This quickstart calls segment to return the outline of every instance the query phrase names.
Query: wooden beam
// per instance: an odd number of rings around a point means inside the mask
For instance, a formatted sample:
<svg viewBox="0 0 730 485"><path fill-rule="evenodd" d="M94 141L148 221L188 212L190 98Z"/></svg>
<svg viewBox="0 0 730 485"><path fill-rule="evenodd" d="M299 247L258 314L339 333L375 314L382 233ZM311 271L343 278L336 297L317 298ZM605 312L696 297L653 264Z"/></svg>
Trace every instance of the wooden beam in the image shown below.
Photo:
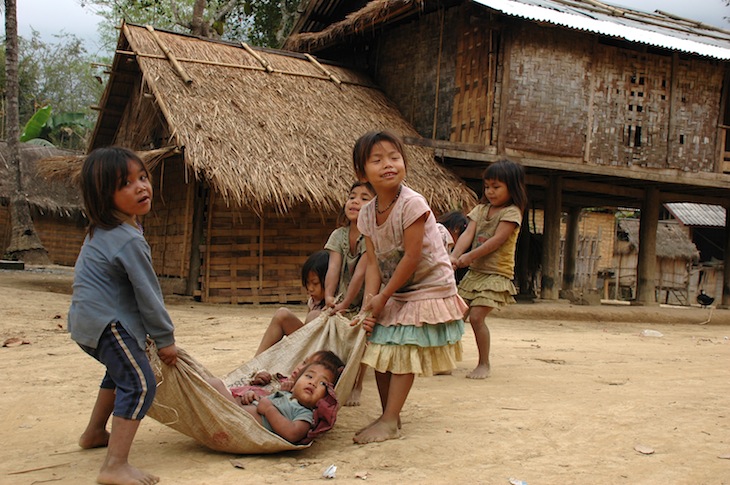
<svg viewBox="0 0 730 485"><path fill-rule="evenodd" d="M587 175L603 176L612 178L616 177L644 182L652 182L724 189L730 190L730 175L710 172L685 172L674 169L651 169L633 166L629 167L606 166L551 160L540 159L532 157L510 157L515 161L519 162L526 168L533 168ZM437 148L435 152L436 158L443 158L481 162L495 162L499 156L481 152L475 152L456 149Z"/></svg>
<svg viewBox="0 0 730 485"><path fill-rule="evenodd" d="M157 33L151 25L146 25L145 27L150 33L160 49L162 50L176 72L186 84L190 84L194 81L187 73L175 56L163 42Z"/></svg>
<svg viewBox="0 0 730 485"><path fill-rule="evenodd" d="M274 71L274 70L270 63L253 50L246 42L241 42L242 47L253 57L259 62L266 71L270 73Z"/></svg>
<svg viewBox="0 0 730 485"><path fill-rule="evenodd" d="M332 73L327 69L320 63L311 55L305 52L305 57L313 64L324 74L331 80L337 84L337 85L341 85L341 81Z"/></svg>
<svg viewBox="0 0 730 485"><path fill-rule="evenodd" d="M609 182L605 183L584 181L573 179L563 178L563 185L564 192L588 192L621 198L640 200L644 199L645 188L628 187L616 185ZM713 205L724 205L727 199L721 197L717 197L686 193L660 192L660 200L662 203L671 202L690 202ZM526 184L534 186L546 186L548 177L528 174L526 177Z"/></svg>

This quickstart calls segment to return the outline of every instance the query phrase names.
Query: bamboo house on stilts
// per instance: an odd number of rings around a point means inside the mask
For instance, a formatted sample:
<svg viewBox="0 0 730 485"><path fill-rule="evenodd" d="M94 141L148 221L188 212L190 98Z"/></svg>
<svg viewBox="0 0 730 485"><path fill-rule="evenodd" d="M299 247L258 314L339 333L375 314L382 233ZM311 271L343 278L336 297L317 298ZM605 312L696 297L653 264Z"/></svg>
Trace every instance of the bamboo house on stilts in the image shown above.
<svg viewBox="0 0 730 485"><path fill-rule="evenodd" d="M173 147L152 171L155 196L152 212L144 219L145 235L150 244L158 275L181 292L197 295L205 302L230 303L299 302L304 300L299 268L309 254L323 247L354 179L351 158L352 145L361 134L374 129L390 129L404 136L418 136L390 101L365 77L353 71L319 62L313 57L182 35L126 24L121 29L119 41L90 148L119 144L140 151ZM473 204L474 194L454 176L435 163L432 149L410 146L407 184L424 195L436 213Z"/></svg>

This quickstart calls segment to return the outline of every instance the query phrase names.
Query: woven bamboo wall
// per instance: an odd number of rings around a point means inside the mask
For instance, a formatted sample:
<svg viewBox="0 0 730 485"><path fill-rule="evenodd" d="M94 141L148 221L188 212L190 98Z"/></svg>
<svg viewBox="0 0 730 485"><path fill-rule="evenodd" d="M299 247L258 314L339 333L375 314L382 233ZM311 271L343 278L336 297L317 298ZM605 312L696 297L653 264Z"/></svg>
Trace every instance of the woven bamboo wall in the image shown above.
<svg viewBox="0 0 730 485"><path fill-rule="evenodd" d="M714 171L714 161L717 157L716 150L717 126L720 121L721 88L723 84L723 67L717 62L696 59L684 60L679 59L678 64L677 77L678 81L673 92L674 100L669 141L668 168L680 168L692 171Z"/></svg>
<svg viewBox="0 0 730 485"><path fill-rule="evenodd" d="M469 4L435 12L383 33L374 57L377 66L374 76L423 137L485 146L496 145L498 134L502 134L505 148L530 153L562 156L598 165L674 168L693 171L713 171L716 157L716 141L724 70L719 62L695 58L687 59L616 42L611 44L583 33L511 20L495 20Z"/></svg>
<svg viewBox="0 0 730 485"><path fill-rule="evenodd" d="M87 223L86 219L80 216L74 217L63 217L52 214L40 214L34 210L32 217L35 229L53 264L68 266L74 266L85 237Z"/></svg>
<svg viewBox="0 0 730 485"><path fill-rule="evenodd" d="M670 121L671 57L652 55L608 46L598 45L595 54L595 79L593 117L590 149L592 161L600 165L628 166L635 165L657 167L666 166L667 136Z"/></svg>
<svg viewBox="0 0 730 485"><path fill-rule="evenodd" d="M165 159L152 173L154 197L151 211L143 220L145 236L151 248L152 260L158 276L184 278L188 277L193 211L192 200L194 185L192 177L188 177L189 183L185 183L185 168L181 157Z"/></svg>
<svg viewBox="0 0 730 485"><path fill-rule="evenodd" d="M35 209L32 214L34 227L50 257L52 263L67 266L73 266L77 258L86 233L87 221L80 216L72 217L64 217L54 214L41 214ZM11 236L10 209L8 205L0 205L0 242L3 252L9 246Z"/></svg>
<svg viewBox="0 0 730 485"><path fill-rule="evenodd" d="M606 46L597 46L595 67L597 83L594 95L594 119L591 136L591 150L593 161L598 164L627 166L636 165L658 168L677 168L695 171L712 171L715 157L716 124L718 119L723 72L714 62L694 60L679 60L677 64L676 82L672 82L672 58Z"/></svg>
<svg viewBox="0 0 730 485"><path fill-rule="evenodd" d="M310 254L323 248L328 236L335 227L336 214L332 214L324 219L306 206L299 206L285 215L279 215L268 207L263 214L263 225L257 215L250 211L229 207L221 200L213 196L209 204L210 217L206 223L206 245L203 251L202 283L201 300L212 303L302 303L306 301L306 294L301 283L301 266Z"/></svg>
<svg viewBox="0 0 730 485"><path fill-rule="evenodd" d="M464 13L463 8L450 8L443 13L439 11L421 16L416 21L405 24L396 29L387 31L380 37L378 46L372 60L375 70L371 74L390 99L394 101L403 115L423 137L448 140L450 136L456 74L456 49L459 30L453 26L461 24Z"/></svg>
<svg viewBox="0 0 730 485"><path fill-rule="evenodd" d="M564 30L535 27L524 23L514 28L508 57L504 60L506 74L509 78L507 90L508 100L505 110L504 127L504 141L507 148L580 158L583 154L588 115L590 81L588 77L590 57L586 36Z"/></svg>

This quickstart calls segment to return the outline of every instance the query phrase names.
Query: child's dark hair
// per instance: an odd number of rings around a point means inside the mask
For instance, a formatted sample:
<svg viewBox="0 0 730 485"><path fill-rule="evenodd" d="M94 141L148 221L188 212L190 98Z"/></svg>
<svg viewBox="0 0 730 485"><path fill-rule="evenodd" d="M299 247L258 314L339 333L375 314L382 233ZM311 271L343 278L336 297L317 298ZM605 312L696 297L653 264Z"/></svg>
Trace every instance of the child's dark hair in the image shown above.
<svg viewBox="0 0 730 485"><path fill-rule="evenodd" d="M92 236L95 228L112 229L122 223L114 203L115 192L122 187L122 181L126 181L128 174L128 162L132 161L140 164L145 170L149 179L149 171L144 163L136 153L126 148L111 146L113 147L97 148L88 154L83 163L81 171L81 188L85 209L90 222L89 227L89 235Z"/></svg>
<svg viewBox="0 0 730 485"><path fill-rule="evenodd" d="M345 363L333 352L328 350L320 350L311 355L309 363L321 363L326 364L334 369L335 377L335 385L345 367Z"/></svg>
<svg viewBox="0 0 730 485"><path fill-rule="evenodd" d="M525 172L522 165L507 159L501 159L492 164L484 171L482 180L498 180L506 185L513 204L517 206L523 212L527 206L527 195L525 183ZM488 203L484 190L479 203Z"/></svg>
<svg viewBox="0 0 730 485"><path fill-rule="evenodd" d="M463 233L466 229L468 225L468 220L466 216L460 211L453 211L442 215L437 221L449 230L458 232L459 234Z"/></svg>
<svg viewBox="0 0 730 485"><path fill-rule="evenodd" d="M302 286L306 287L308 278L310 272L314 272L318 277L323 287L324 285L329 262L329 252L325 250L320 250L310 255L302 266Z"/></svg>
<svg viewBox="0 0 730 485"><path fill-rule="evenodd" d="M353 165L357 179L365 180L365 164L373 148L376 144L384 141L392 143L401 155L407 170L407 161L403 142L399 136L387 130L385 131L371 131L361 136L356 142L353 149Z"/></svg>
<svg viewBox="0 0 730 485"><path fill-rule="evenodd" d="M358 187L365 187L370 193L373 197L375 195L375 191L369 182L357 181L352 184L348 193L348 199L353 190ZM346 202L342 207L338 215L337 220L337 227L343 227L348 226L350 222L346 217L345 208Z"/></svg>

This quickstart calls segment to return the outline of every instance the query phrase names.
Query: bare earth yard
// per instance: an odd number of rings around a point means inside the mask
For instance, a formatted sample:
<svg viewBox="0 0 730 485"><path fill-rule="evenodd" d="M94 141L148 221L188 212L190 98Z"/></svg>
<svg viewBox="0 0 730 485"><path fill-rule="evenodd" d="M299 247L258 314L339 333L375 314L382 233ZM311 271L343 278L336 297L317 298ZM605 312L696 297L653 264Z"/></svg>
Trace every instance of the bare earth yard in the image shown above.
<svg viewBox="0 0 730 485"><path fill-rule="evenodd" d="M366 377L363 406L341 409L335 429L306 450L267 456L235 456L210 451L189 438L146 417L132 449L131 463L155 473L167 484L277 483L319 481L328 465L336 465L336 483L390 483L463 483L506 484L519 480L532 484L730 484L730 310L645 307L576 307L562 302L514 305L491 318L493 376L486 381L472 381L463 377L475 365L477 353L470 327L464 337L464 360L452 376L418 378L403 411L403 439L362 446L351 443L355 431L378 415L379 405L372 372ZM76 442L87 421L104 368L82 352L68 337L65 320L70 300L71 270L56 268L49 271L0 271L3 306L0 333L3 341L16 336L30 343L0 348L0 409L3 422L0 455L0 484L92 484L106 450L79 450ZM166 301L177 327L177 342L215 373L224 375L251 357L276 306L213 306L174 296ZM662 337L641 336L643 329L661 332Z"/></svg>

